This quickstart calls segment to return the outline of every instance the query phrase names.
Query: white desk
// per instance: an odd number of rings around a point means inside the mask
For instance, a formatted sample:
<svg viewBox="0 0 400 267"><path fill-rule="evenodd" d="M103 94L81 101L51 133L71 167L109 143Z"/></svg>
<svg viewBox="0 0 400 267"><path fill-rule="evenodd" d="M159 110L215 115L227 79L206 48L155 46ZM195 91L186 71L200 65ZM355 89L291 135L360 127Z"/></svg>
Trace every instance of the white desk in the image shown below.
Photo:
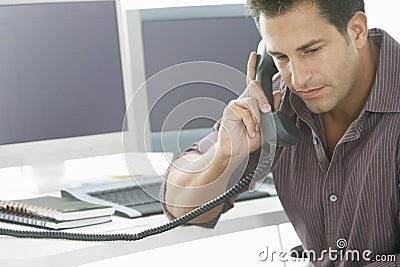
<svg viewBox="0 0 400 267"><path fill-rule="evenodd" d="M287 222L287 218L281 207L279 200L275 197L260 199L237 203L235 208L223 215L215 229L206 229L194 226L183 226L157 236L150 237L136 242L82 242L62 240L42 240L20 239L0 236L0 266L39 266L43 267L50 266L73 266L145 250L218 235L251 229L271 225L276 225ZM75 229L75 232L137 232L150 226L158 225L167 221L163 215L147 217L131 220L118 217L114 217L113 222L100 225ZM11 227L11 224L1 223L0 227Z"/></svg>
<svg viewBox="0 0 400 267"><path fill-rule="evenodd" d="M277 225L288 222L287 218L277 197L271 197L262 199L240 202L236 203L234 208L222 215L221 219L214 229L207 229L195 226L182 226L157 236L153 236L139 241L131 242L83 242L63 240L44 240L22 239L0 236L0 266L12 267L17 266L38 266L42 267L51 266L74 266L98 261L114 257L131 254L136 252L168 246L194 240L273 225ZM112 222L99 225L74 229L68 231L83 233L135 233L150 227L157 226L167 222L167 218L163 215L152 216L134 219L130 219L114 216ZM2 173L0 175L0 199L16 199L37 196L34 192L29 191L29 181L12 172ZM35 228L4 223L0 223L1 228L39 230ZM104 177L97 177L96 179L104 180ZM107 159L108 164L111 159ZM89 165L85 161L85 166Z"/></svg>

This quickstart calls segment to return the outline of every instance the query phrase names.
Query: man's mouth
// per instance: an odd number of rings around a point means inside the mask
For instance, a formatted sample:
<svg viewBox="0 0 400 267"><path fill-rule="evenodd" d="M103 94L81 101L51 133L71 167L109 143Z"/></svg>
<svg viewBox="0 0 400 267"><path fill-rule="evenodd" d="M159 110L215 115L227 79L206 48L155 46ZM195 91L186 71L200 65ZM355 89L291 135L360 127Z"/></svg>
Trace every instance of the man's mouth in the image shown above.
<svg viewBox="0 0 400 267"><path fill-rule="evenodd" d="M324 87L322 85L322 87L311 89L296 91L303 97L301 98L309 99L318 97Z"/></svg>

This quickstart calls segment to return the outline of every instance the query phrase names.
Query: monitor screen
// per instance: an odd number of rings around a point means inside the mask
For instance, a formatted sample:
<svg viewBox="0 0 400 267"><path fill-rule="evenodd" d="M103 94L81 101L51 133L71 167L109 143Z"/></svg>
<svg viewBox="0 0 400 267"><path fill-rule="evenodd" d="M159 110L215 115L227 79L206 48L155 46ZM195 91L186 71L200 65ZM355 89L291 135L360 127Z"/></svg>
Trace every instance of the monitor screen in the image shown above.
<svg viewBox="0 0 400 267"><path fill-rule="evenodd" d="M150 127L152 134L153 149L162 151L166 149L175 150L178 146L180 151L209 132L214 123L222 116L223 109L229 101L236 98L245 88L246 65L251 51L255 51L261 38L252 18L245 15L245 5L219 5L217 6L204 6L152 9L140 10L145 74L147 80L164 72L171 72L171 66L192 62L214 62L236 70L242 74L239 83L233 88L228 88L212 82L196 81L180 84L167 90L161 86L151 86L147 88L148 105L150 110ZM162 135L167 136L172 132L171 138L163 138ZM172 148L169 143L173 143Z"/></svg>
<svg viewBox="0 0 400 267"><path fill-rule="evenodd" d="M42 4L4 6L0 8L0 30L2 38L0 45L0 126L0 145L34 141L116 132L121 131L125 112L125 103L115 5L113 1L106 2Z"/></svg>
<svg viewBox="0 0 400 267"><path fill-rule="evenodd" d="M129 113L128 106L133 93L129 57L129 46L126 31L126 19L121 9L119 0L54 0L50 1L26 0L22 1L1 1L0 6L0 31L2 38L0 46L0 167L24 165L123 152L122 133L127 132L140 142L130 144L132 151L140 150L144 138L143 125L133 117L143 115Z"/></svg>

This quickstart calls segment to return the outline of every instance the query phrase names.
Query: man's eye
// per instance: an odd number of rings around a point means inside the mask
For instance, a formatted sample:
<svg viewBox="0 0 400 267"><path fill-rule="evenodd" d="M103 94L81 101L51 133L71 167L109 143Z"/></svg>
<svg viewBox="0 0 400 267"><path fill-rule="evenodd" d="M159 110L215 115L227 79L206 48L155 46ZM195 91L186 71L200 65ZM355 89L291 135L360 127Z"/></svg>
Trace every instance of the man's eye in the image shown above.
<svg viewBox="0 0 400 267"><path fill-rule="evenodd" d="M285 55L279 55L281 56L277 56L276 59L277 62L286 62L288 59L289 58Z"/></svg>
<svg viewBox="0 0 400 267"><path fill-rule="evenodd" d="M316 48L310 49L305 51L304 53L305 55L309 55L316 54L321 48L322 47L318 47Z"/></svg>

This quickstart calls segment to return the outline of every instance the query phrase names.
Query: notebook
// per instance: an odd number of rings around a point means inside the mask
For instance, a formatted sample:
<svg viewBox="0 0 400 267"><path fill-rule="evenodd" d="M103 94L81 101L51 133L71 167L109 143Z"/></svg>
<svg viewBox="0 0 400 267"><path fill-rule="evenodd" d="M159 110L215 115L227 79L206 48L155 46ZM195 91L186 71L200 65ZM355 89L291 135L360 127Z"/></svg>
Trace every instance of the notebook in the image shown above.
<svg viewBox="0 0 400 267"><path fill-rule="evenodd" d="M4 211L0 211L0 221L2 221L20 224L49 229L58 230L73 228L92 225L103 223L111 221L110 216L106 216L89 218L77 220L63 221L59 221L52 219L25 214L21 214L16 212Z"/></svg>
<svg viewBox="0 0 400 267"><path fill-rule="evenodd" d="M0 200L0 211L5 212L5 211L14 213L30 215L38 217L53 219L57 221L68 221L107 216L113 215L116 209L111 206L96 204L74 199L63 198L48 196L35 198L16 200Z"/></svg>

